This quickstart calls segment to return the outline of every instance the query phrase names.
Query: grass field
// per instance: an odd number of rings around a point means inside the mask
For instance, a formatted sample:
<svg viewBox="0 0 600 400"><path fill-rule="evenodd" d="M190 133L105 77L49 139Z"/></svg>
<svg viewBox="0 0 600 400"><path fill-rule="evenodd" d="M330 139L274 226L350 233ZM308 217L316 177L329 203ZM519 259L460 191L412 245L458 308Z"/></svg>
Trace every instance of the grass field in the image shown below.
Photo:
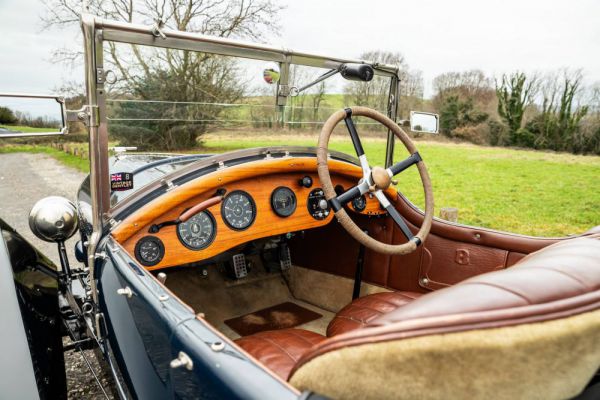
<svg viewBox="0 0 600 400"><path fill-rule="evenodd" d="M428 167L433 183L436 211L436 216L441 207L458 207L460 223L538 236L562 236L581 232L600 224L600 157L477 146L473 145L418 141L417 146ZM277 145L315 146L318 134L305 135L290 134L276 137L271 135L221 132L205 136L203 148L197 152L219 153L236 149ZM15 145L0 147L0 152L34 152L47 154L70 166L85 172L89 169L88 161L47 146ZM413 167L399 175L398 189L419 206L423 206L423 195L417 170ZM363 145L372 165L382 165L385 152L385 141L381 138L363 137ZM331 145L332 149L354 154L351 142L345 137L333 137ZM395 160L405 158L408 154L401 145L397 145Z"/></svg>
<svg viewBox="0 0 600 400"><path fill-rule="evenodd" d="M584 156L459 144L419 141L417 146L428 167L432 179L437 213L441 207L458 207L460 223L538 236L561 236L581 232L600 224L600 157ZM221 152L235 149L285 144L315 146L316 134L311 137L298 137L288 136L276 138L213 134L205 137L205 152ZM423 205L422 189L415 167L400 174L398 189L419 206ZM363 145L372 165L383 163L385 152L385 140L363 139ZM331 148L354 155L354 151L349 139L333 138ZM395 160L405 158L408 154L401 145L397 145Z"/></svg>
<svg viewBox="0 0 600 400"><path fill-rule="evenodd" d="M0 128L2 128L13 131L17 132L28 133L49 132L58 131L58 129L52 128L38 128L25 126L9 125L0 125Z"/></svg>
<svg viewBox="0 0 600 400"><path fill-rule="evenodd" d="M5 153L15 153L22 152L46 154L56 159L63 164L83 172L89 172L89 160L84 159L47 146L21 145L10 145L8 146L0 146L0 154Z"/></svg>

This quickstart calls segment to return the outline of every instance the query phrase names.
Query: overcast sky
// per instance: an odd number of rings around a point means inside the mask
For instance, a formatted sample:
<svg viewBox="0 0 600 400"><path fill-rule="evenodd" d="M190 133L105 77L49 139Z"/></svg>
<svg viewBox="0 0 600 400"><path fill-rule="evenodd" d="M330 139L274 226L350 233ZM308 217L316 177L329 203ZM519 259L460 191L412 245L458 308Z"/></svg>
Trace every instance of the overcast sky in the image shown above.
<svg viewBox="0 0 600 400"><path fill-rule="evenodd" d="M427 96L431 93L431 80L439 73L479 68L491 76L518 69L528 71L547 71L565 67L582 68L588 83L600 82L600 0L559 1L551 0L505 0L501 1L461 0L444 1L422 0L401 1L397 0L282 0L280 4L288 6L281 15L281 32L270 43L294 49L356 58L363 51L377 49L402 52L411 68L423 71ZM63 65L53 65L48 61L52 49L58 47L82 48L81 41L75 39L72 31L42 32L39 21L43 8L39 0L0 0L0 91L48 92L57 87L66 79L83 79L82 70L71 70Z"/></svg>

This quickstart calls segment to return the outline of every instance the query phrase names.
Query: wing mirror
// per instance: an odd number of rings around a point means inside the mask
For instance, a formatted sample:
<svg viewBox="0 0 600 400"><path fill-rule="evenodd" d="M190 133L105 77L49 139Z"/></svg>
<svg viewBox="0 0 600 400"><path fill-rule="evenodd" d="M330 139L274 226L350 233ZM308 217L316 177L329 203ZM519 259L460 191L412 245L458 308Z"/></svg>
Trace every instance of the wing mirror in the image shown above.
<svg viewBox="0 0 600 400"><path fill-rule="evenodd" d="M424 112L411 111L410 116L410 125L411 131L416 132L430 133L437 134L439 131L439 117L437 114Z"/></svg>
<svg viewBox="0 0 600 400"><path fill-rule="evenodd" d="M0 138L63 135L67 133L67 113L63 97L52 95L12 94L0 93Z"/></svg>

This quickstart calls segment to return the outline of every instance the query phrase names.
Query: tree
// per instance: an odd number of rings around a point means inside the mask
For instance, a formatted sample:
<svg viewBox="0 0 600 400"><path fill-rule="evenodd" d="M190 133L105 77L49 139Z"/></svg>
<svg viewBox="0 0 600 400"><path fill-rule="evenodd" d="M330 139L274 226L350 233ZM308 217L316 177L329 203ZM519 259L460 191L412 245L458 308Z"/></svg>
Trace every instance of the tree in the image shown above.
<svg viewBox="0 0 600 400"><path fill-rule="evenodd" d="M496 83L496 92L498 100L498 114L504 121L508 127L509 139L509 144L514 145L518 144L519 131L521 127L525 110L528 105L532 102L537 92L538 86L538 79L534 76L529 78L522 72L516 72L509 75L504 74L500 84Z"/></svg>
<svg viewBox="0 0 600 400"><path fill-rule="evenodd" d="M17 122L17 119L13 111L9 108L0 106L0 123L3 124L13 124Z"/></svg>
<svg viewBox="0 0 600 400"><path fill-rule="evenodd" d="M576 105L575 103L581 89L582 75L580 71L571 72L564 70L561 83L556 76L550 76L546 78L546 83L542 91L543 97L542 109L541 113L528 122L525 128L519 132L520 140L526 143L518 143L529 147L546 148L557 150L565 150L573 152L580 152L585 151L586 141L580 129L580 123L589 111L589 105Z"/></svg>
<svg viewBox="0 0 600 400"><path fill-rule="evenodd" d="M457 96L464 101L471 99L476 106L480 107L484 107L492 101L495 95L491 79L486 76L481 70L470 70L461 72L450 72L439 75L433 80L434 95L433 100L434 105L438 110L447 97L452 96Z"/></svg>
<svg viewBox="0 0 600 400"><path fill-rule="evenodd" d="M414 99L421 99L423 95L423 80L420 71L411 71L402 54L396 52L376 51L370 51L360 54L360 59L382 64L395 65L399 67L400 89L401 98L400 101L401 106L404 104L405 100ZM345 101L347 105L358 105L370 107L386 113L388 108L388 100L390 80L384 77L376 76L369 82L363 82L349 81L344 87ZM401 107L400 116L403 116L406 111Z"/></svg>
<svg viewBox="0 0 600 400"><path fill-rule="evenodd" d="M487 120L489 115L475 109L472 99L464 100L459 99L458 95L454 95L446 98L440 110L440 129L442 133L450 137L454 136L454 131L458 128L477 125Z"/></svg>
<svg viewBox="0 0 600 400"><path fill-rule="evenodd" d="M190 102L201 104L234 102L243 94L244 86L234 63L231 59L210 54L118 44L107 41L106 50L106 67L114 70L118 76L117 83L110 88L112 93L124 99L137 100L167 100L171 102ZM149 24L161 19L168 28L228 38L242 38L260 40L266 32L277 31L276 17L281 8L272 0L157 0L150 1L90 0L89 11L104 18L129 22L141 22ZM122 104L113 108L121 122L111 125L115 134L122 139L146 149L156 146L169 150L194 146L198 137L210 127L224 111L223 107L207 106L203 109L191 107L184 112L179 108L176 112L187 119L164 121L173 110L167 106L145 105L143 110ZM80 0L43 0L48 10L42 20L45 28L74 26L79 20ZM128 116L123 112L132 112L137 115L152 116L155 121L137 122L133 125L124 123ZM58 49L54 54L56 60L71 61L79 59L77 53ZM136 129L146 131L144 136L135 134Z"/></svg>

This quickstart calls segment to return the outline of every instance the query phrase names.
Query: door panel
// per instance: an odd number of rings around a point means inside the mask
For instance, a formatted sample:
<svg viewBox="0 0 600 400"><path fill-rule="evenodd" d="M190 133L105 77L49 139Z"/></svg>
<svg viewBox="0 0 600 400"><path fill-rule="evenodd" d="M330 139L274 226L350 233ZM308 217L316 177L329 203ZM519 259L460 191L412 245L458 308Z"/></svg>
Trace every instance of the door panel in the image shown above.
<svg viewBox="0 0 600 400"><path fill-rule="evenodd" d="M222 399L253 398L294 399L299 395L290 386L273 376L241 350L218 332L211 328L206 321L197 319L195 312L161 284L147 271L141 267L114 241L109 239L102 249L109 256L98 270L101 311L104 315L108 342L112 350L111 359L115 359L120 374L130 390L130 397L144 399ZM178 357L183 352L192 360L193 366L190 371L184 366L173 368L170 363ZM117 289L130 288L132 296L117 294ZM223 349L212 347L216 343L224 343Z"/></svg>
<svg viewBox="0 0 600 400"><path fill-rule="evenodd" d="M159 313L148 298L147 290L137 278L132 266L111 257L99 269L99 277L100 309L103 314L107 330L107 338L122 377L134 398L153 399L163 399L172 397L167 366L170 361L170 345L171 327L165 322L163 313ZM131 298L117 294L117 290L129 287L133 293Z"/></svg>
<svg viewBox="0 0 600 400"><path fill-rule="evenodd" d="M424 292L437 289L457 283L472 276L511 266L528 254L566 238L538 238L451 223L438 219L434 219L430 233L424 244L411 254L391 257L367 250L365 254L365 259L363 279L367 282L387 287L391 289ZM293 262L300 266L337 275L353 278L358 254L358 244L334 219L327 227L305 231L305 237L298 236L291 240L290 245ZM357 224L376 238L386 243L405 243L406 239L389 218L371 218L350 213ZM402 214L411 230L416 233L423 220L423 214L412 206L403 196L399 195L393 201L396 207Z"/></svg>
<svg viewBox="0 0 600 400"><path fill-rule="evenodd" d="M178 326L172 340L172 357L176 359L181 351L193 361L193 368L189 370L183 367L170 370L171 378L173 385L175 398L188 399L259 399L288 400L297 399L299 395L289 385L256 364L249 357L230 341L221 336L202 319L189 319Z"/></svg>
<svg viewBox="0 0 600 400"><path fill-rule="evenodd" d="M426 254L421 260L419 276L419 284L429 289L436 289L452 285L473 276L499 269L505 268L508 251L474 244L454 241L432 234L427 238L424 250Z"/></svg>

